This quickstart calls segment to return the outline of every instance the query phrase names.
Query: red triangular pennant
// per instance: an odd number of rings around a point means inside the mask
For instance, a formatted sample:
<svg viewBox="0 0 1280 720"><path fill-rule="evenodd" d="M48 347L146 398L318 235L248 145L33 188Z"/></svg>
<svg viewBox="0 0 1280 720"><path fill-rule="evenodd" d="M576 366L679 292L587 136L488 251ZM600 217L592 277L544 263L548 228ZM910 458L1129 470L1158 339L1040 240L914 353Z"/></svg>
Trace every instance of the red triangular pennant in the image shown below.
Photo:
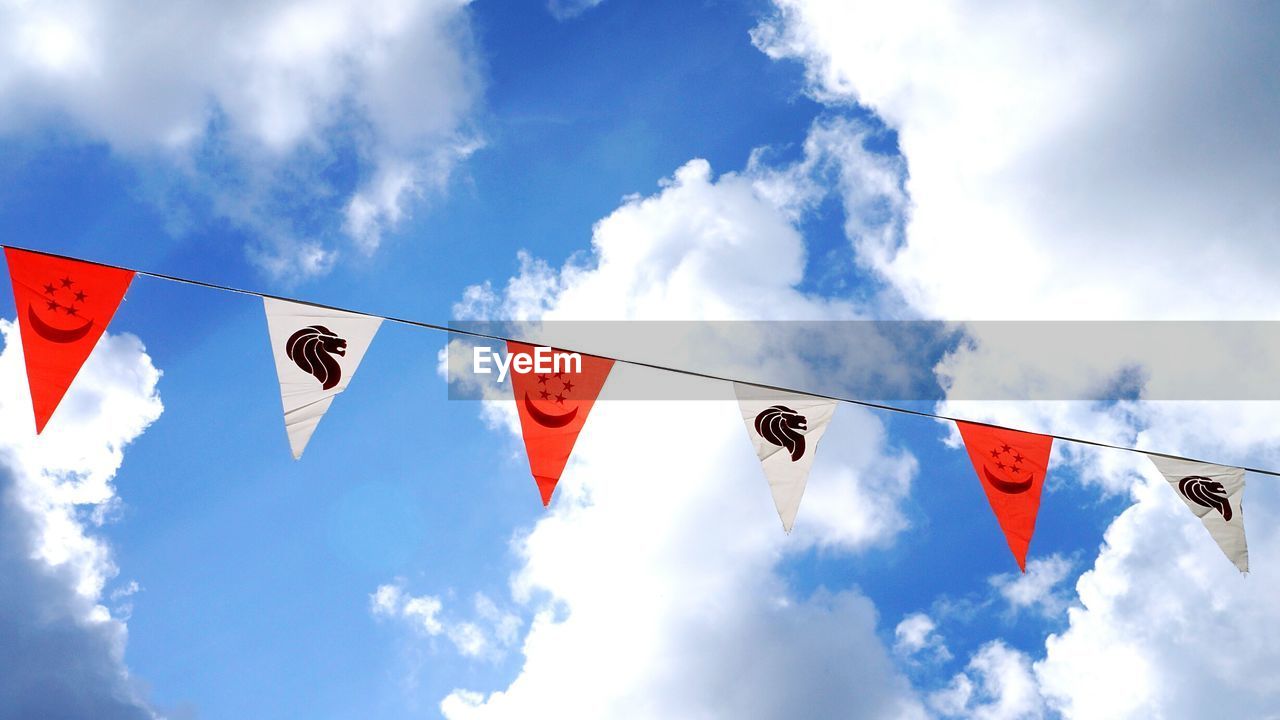
<svg viewBox="0 0 1280 720"><path fill-rule="evenodd" d="M581 371L568 372L565 367L551 368L552 372L516 372L517 363L513 362L510 376L532 473L537 483L544 506L549 505L552 494L571 453L577 438L610 372L614 361L581 354ZM535 346L514 342L507 342L508 355L524 354L534 358Z"/></svg>
<svg viewBox="0 0 1280 720"><path fill-rule="evenodd" d="M10 271L37 431L41 432L114 315L134 275L132 271L10 248L5 248L5 252Z"/></svg>
<svg viewBox="0 0 1280 720"><path fill-rule="evenodd" d="M964 422L956 422L975 470L1020 569L1025 573L1025 558L1033 534L1052 445L1052 437Z"/></svg>

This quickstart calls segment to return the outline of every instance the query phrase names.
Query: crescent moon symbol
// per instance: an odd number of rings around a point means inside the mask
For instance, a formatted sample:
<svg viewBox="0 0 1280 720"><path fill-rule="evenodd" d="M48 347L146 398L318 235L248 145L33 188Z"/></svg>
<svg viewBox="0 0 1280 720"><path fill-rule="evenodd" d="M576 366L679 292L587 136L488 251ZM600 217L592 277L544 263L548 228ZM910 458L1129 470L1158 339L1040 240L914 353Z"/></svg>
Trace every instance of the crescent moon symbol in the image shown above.
<svg viewBox="0 0 1280 720"><path fill-rule="evenodd" d="M84 325L77 328L67 330L56 328L43 321L28 304L28 319L34 331L43 338L53 343L70 343L78 341L88 335L94 324L93 320L87 320Z"/></svg>
<svg viewBox="0 0 1280 720"><path fill-rule="evenodd" d="M984 474L987 481L998 490L1007 494L1019 494L1029 490L1033 482L1033 477L1029 476L1027 480L1023 482L1011 482L997 478L984 464L983 469Z"/></svg>
<svg viewBox="0 0 1280 720"><path fill-rule="evenodd" d="M566 413L559 415L549 414L537 409L526 391L524 398L524 404L527 411L534 421L541 425L551 428L557 428L566 426L574 420L578 411L577 407Z"/></svg>

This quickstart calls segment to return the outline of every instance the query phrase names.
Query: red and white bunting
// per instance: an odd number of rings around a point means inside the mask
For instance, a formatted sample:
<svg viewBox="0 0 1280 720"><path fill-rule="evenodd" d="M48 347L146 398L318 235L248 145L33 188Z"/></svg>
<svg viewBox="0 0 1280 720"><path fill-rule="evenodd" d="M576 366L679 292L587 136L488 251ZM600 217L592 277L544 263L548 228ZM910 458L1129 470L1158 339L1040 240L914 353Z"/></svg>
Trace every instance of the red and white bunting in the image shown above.
<svg viewBox="0 0 1280 720"><path fill-rule="evenodd" d="M116 313L135 275L136 271L5 246L37 434L42 433ZM335 397L349 386L384 318L261 295L263 300L289 441L294 458L300 458ZM614 366L614 360L530 345L506 340L512 388L531 471L544 506L548 506L580 434ZM841 401L733 382L739 408L785 532L792 531L819 443ZM988 501L1020 569L1025 572L1026 558L1035 530L1054 437L979 423L956 421L967 452ZM1244 573L1250 570L1242 507L1245 469L1147 452L1152 462L1233 564ZM182 278L143 272L153 277L254 295L247 291ZM946 419L936 414L878 405L886 410ZM550 359L554 367L545 370L536 358ZM440 325L399 321L445 331ZM700 375L677 367L665 370ZM1280 476L1269 470L1255 470L1261 474Z"/></svg>

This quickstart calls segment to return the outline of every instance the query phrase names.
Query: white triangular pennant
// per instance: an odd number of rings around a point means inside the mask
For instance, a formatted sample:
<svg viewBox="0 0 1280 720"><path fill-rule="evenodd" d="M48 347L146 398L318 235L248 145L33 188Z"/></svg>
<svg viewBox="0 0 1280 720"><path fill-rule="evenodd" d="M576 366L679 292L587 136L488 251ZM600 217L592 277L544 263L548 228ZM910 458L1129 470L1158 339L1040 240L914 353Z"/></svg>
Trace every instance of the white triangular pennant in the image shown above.
<svg viewBox="0 0 1280 720"><path fill-rule="evenodd" d="M1245 534L1242 502L1245 486L1244 469L1189 460L1176 459L1157 455L1147 455L1188 507L1202 522L1227 557L1243 572L1248 572L1248 554Z"/></svg>
<svg viewBox="0 0 1280 720"><path fill-rule="evenodd" d="M269 334L280 384L286 429L294 458L300 458L312 434L336 395L346 389L381 323L380 318L264 297Z"/></svg>
<svg viewBox="0 0 1280 720"><path fill-rule="evenodd" d="M810 396L787 393L734 382L734 388L748 433L761 463L785 531L789 533L793 526L818 444L835 412L836 402Z"/></svg>

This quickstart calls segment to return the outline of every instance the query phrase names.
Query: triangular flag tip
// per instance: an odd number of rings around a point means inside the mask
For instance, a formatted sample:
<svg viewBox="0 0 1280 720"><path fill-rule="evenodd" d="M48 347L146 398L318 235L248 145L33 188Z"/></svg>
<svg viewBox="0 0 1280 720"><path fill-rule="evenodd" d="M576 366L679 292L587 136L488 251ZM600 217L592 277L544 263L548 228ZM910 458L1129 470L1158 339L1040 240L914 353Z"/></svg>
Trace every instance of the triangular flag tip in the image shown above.
<svg viewBox="0 0 1280 720"><path fill-rule="evenodd" d="M1241 468L1147 454L1149 458L1183 502L1199 519L1227 558L1243 573L1247 573L1249 568L1243 513L1243 495L1245 488L1245 471Z"/></svg>
<svg viewBox="0 0 1280 720"><path fill-rule="evenodd" d="M818 445L835 411L836 401L806 395L776 391L742 383L734 383L734 389L749 438L760 462L785 533L791 534Z"/></svg>
<svg viewBox="0 0 1280 720"><path fill-rule="evenodd" d="M559 479L542 476L534 476L544 508L549 507L550 502Z"/></svg>
<svg viewBox="0 0 1280 720"><path fill-rule="evenodd" d="M549 506L552 495L593 406L600 393L613 365L613 360L575 353L570 357L557 351L541 357L552 366L540 368L548 371L517 372L517 363L512 362L510 380L532 474L538 487L544 507ZM530 364L537 362L534 346L508 340L506 349L510 355L522 354L528 357Z"/></svg>
<svg viewBox="0 0 1280 720"><path fill-rule="evenodd" d="M1026 557L1034 531L1052 447L1053 437L980 424L957 421L957 425L974 469L1021 572L1026 573Z"/></svg>
<svg viewBox="0 0 1280 720"><path fill-rule="evenodd" d="M134 276L133 271L11 248L4 248L12 283L37 435L42 432L115 314Z"/></svg>
<svg viewBox="0 0 1280 720"><path fill-rule="evenodd" d="M349 384L382 322L381 318L263 297L270 340L280 386L286 431L294 459L300 459L320 421L331 405L334 397L345 390Z"/></svg>

